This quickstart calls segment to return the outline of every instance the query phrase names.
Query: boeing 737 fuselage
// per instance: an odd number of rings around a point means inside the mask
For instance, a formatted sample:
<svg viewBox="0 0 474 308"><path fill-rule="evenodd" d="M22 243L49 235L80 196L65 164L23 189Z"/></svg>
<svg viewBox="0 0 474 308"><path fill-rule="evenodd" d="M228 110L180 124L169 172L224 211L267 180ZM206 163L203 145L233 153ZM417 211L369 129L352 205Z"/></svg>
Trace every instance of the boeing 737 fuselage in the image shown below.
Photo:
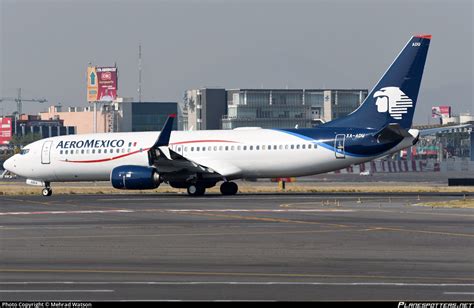
<svg viewBox="0 0 474 308"><path fill-rule="evenodd" d="M52 193L50 182L91 181L111 181L112 186L118 189L154 189L164 182L176 188L187 188L189 195L203 195L206 189L214 186L222 180L221 193L227 195L237 194L238 188L232 180L243 178L297 177L333 171L397 152L416 143L420 132L411 128L412 121L431 35L419 35L411 38L407 44L359 108L347 116L314 128L284 129L241 128L231 130L195 131L171 131L174 115L169 117L161 132L142 132L72 135L47 138L28 145L4 163L5 169L28 179L26 183L44 186L43 195L48 196Z"/></svg>

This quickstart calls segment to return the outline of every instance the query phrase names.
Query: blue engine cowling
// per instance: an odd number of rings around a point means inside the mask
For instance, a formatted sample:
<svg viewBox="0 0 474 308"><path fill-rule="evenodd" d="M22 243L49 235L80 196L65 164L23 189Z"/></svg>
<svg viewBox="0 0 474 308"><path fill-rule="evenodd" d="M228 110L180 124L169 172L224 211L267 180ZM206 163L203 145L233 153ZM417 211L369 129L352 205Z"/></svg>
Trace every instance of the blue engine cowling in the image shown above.
<svg viewBox="0 0 474 308"><path fill-rule="evenodd" d="M157 188L160 184L160 180L159 175L154 168L147 167L141 166L129 165L125 165L114 168L111 173L110 179L113 187L117 189L153 189Z"/></svg>

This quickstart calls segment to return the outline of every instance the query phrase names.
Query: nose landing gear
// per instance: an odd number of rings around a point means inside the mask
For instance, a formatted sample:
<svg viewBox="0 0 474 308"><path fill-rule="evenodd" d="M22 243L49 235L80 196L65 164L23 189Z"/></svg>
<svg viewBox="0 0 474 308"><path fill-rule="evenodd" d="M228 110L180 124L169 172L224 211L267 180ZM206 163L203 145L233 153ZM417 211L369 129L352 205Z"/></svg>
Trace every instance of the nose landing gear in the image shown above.
<svg viewBox="0 0 474 308"><path fill-rule="evenodd" d="M52 194L52 190L49 183L46 183L46 185L44 189L43 187L42 194L42 195L46 197L47 196L51 196Z"/></svg>

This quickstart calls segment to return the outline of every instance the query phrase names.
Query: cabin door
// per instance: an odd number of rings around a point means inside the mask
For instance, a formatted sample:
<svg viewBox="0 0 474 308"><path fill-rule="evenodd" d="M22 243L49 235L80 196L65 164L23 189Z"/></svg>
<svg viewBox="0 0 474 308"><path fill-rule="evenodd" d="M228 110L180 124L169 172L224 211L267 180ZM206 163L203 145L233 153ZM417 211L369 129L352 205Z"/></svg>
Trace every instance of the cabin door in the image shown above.
<svg viewBox="0 0 474 308"><path fill-rule="evenodd" d="M51 152L52 141L45 141L43 144L41 154L41 163L44 164L50 164L51 160L50 158Z"/></svg>
<svg viewBox="0 0 474 308"><path fill-rule="evenodd" d="M345 157L345 135L343 134L338 134L337 136L336 134L334 149L335 147L335 154L336 158L340 159L344 159Z"/></svg>

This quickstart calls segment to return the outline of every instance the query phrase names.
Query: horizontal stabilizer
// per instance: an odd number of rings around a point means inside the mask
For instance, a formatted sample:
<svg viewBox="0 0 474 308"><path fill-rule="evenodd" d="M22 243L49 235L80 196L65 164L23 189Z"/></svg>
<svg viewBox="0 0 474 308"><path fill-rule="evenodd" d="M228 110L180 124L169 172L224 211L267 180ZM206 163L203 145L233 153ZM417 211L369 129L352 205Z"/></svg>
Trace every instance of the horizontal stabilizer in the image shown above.
<svg viewBox="0 0 474 308"><path fill-rule="evenodd" d="M412 137L412 135L405 129L401 127L399 123L390 123L385 127L375 134L376 137L379 142L387 142L400 140L406 137Z"/></svg>

